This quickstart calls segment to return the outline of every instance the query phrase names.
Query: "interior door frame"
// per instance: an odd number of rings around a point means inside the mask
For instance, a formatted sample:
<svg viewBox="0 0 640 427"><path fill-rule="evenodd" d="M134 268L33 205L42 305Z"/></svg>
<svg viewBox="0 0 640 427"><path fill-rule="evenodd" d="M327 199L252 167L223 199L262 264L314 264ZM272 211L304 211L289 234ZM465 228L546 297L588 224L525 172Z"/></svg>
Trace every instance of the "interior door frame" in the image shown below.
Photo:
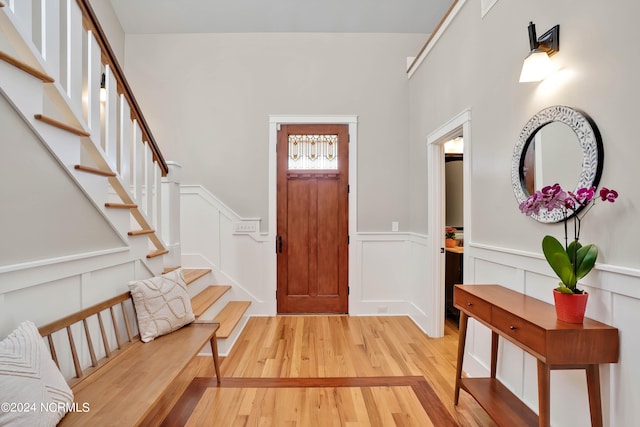
<svg viewBox="0 0 640 427"><path fill-rule="evenodd" d="M428 202L428 230L429 240L428 247L430 272L431 294L430 303L431 307L427 334L432 337L444 337L444 324L445 310L444 306L445 290L445 265L444 242L444 231L446 224L445 208L444 143L455 136L463 135L464 147L463 180L463 202L464 242L465 250L463 256L463 275L465 284L470 282L470 262L469 249L471 245L471 161L471 111L467 108L427 136Z"/></svg>
<svg viewBox="0 0 640 427"><path fill-rule="evenodd" d="M267 238L267 285L273 296L272 302L268 301L269 310L274 316L277 312L276 294L277 288L277 255L275 250L276 246L277 224L277 154L276 150L278 133L281 125L294 124L348 124L349 140L349 174L348 178L350 189L348 200L348 233L351 239L351 243L348 249L348 287L354 286L356 268L355 237L357 230L357 131L358 116L354 115L339 115L327 116L305 115L269 115L269 143L268 212L269 216ZM348 308L355 307L354 293L349 293Z"/></svg>

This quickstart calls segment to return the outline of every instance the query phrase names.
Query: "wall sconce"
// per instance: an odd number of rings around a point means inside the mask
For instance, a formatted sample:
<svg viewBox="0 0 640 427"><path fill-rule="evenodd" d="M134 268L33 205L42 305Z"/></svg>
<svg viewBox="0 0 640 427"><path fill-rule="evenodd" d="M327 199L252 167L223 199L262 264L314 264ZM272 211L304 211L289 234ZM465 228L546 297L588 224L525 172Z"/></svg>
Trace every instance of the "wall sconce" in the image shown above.
<svg viewBox="0 0 640 427"><path fill-rule="evenodd" d="M106 78L105 73L102 73L100 87L100 100L101 102L105 102L107 98L106 85Z"/></svg>
<svg viewBox="0 0 640 427"><path fill-rule="evenodd" d="M535 24L531 21L528 27L530 48L530 52L524 61L519 81L522 82L529 82L540 81L544 79L552 73L557 70L557 67L549 57L559 51L559 24L553 27L537 39L536 36Z"/></svg>

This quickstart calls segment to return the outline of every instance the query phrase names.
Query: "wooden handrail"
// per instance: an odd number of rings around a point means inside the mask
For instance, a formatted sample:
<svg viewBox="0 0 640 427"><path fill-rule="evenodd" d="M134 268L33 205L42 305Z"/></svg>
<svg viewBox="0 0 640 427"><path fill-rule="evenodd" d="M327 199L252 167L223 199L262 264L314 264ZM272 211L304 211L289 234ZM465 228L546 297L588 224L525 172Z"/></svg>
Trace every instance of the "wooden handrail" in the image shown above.
<svg viewBox="0 0 640 427"><path fill-rule="evenodd" d="M83 18L84 25L93 32L100 47L103 53L102 57L113 70L118 84L123 90L123 94L128 101L131 107L131 114L138 122L143 133L143 140L146 140L149 144L155 160L158 164L164 177L168 172L168 166L152 134L148 124L143 115L141 108L137 102L120 66L94 11L90 4L89 0L76 0L83 14Z"/></svg>

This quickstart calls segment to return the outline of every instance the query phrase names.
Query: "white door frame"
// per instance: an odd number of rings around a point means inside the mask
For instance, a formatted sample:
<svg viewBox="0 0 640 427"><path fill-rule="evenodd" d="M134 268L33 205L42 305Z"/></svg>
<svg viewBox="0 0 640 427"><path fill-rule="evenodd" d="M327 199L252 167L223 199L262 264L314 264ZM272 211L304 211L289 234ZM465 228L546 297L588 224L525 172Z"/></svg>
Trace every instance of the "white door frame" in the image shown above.
<svg viewBox="0 0 640 427"><path fill-rule="evenodd" d="M348 235L353 238L348 250L349 262L348 282L350 286L355 284L356 260L355 247L355 237L357 230L357 128L358 115L351 115L318 116L314 115L269 115L269 159L268 196L269 212L267 255L267 286L273 290L274 299L271 311L276 315L277 309L275 296L277 288L277 255L275 251L277 228L277 134L281 125L288 124L347 124L349 133L349 183L350 189L348 203ZM355 305L354 298L356 293L349 293L349 312Z"/></svg>
<svg viewBox="0 0 640 427"><path fill-rule="evenodd" d="M429 259L428 263L430 267L431 305L428 335L434 337L442 337L444 333L444 280L445 276L444 231L446 224L445 207L444 150L443 146L445 142L462 133L464 144L463 185L463 211L465 252L463 258L465 277L466 282L468 267L468 249L471 238L470 204L471 148L471 109L465 109L427 136L428 199L428 228L429 240L428 247Z"/></svg>

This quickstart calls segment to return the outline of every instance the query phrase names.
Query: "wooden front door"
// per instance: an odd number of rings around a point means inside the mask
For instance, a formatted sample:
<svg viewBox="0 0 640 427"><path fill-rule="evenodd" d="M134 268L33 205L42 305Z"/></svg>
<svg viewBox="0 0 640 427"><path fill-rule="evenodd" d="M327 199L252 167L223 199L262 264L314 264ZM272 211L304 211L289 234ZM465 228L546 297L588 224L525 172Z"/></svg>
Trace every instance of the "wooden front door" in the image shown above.
<svg viewBox="0 0 640 427"><path fill-rule="evenodd" d="M277 277L277 301L278 313L348 313L348 125L308 125L282 125L278 133L277 158L277 201L278 199L276 250L278 254Z"/></svg>

